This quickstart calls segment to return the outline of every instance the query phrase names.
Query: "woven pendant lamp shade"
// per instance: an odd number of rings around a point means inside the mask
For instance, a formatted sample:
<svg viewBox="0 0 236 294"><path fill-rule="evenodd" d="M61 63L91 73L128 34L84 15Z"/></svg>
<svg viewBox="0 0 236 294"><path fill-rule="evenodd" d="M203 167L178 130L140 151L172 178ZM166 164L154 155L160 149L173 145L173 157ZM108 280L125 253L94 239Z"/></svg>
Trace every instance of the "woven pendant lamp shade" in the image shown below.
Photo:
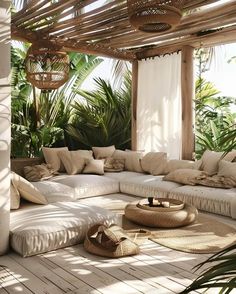
<svg viewBox="0 0 236 294"><path fill-rule="evenodd" d="M43 90L51 90L56 89L63 85L67 81L69 77L69 58L66 52L61 51L56 47L49 44L33 44L30 48L27 53L26 62L26 72L27 80L31 83L36 87Z"/></svg>
<svg viewBox="0 0 236 294"><path fill-rule="evenodd" d="M141 31L153 33L157 32L161 32L169 30L176 26L179 23L182 16L181 9L185 1L183 0L127 0L128 13L130 22L133 27Z"/></svg>

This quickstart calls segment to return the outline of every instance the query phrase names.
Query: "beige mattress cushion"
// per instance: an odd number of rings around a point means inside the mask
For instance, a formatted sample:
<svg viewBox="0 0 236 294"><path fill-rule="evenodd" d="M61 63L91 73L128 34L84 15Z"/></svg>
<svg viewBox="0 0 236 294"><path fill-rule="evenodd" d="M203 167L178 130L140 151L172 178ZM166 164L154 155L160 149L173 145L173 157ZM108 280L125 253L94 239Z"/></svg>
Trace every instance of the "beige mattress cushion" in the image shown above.
<svg viewBox="0 0 236 294"><path fill-rule="evenodd" d="M117 222L117 216L114 214L100 207L83 205L76 202L64 202L60 203L51 204L44 206L36 206L21 210L14 211L11 215L10 228L10 243L12 248L17 252L24 257L33 255L69 246L83 242L87 230L94 224L99 223L109 225Z"/></svg>
<svg viewBox="0 0 236 294"><path fill-rule="evenodd" d="M46 199L40 191L29 182L25 179L17 174L13 172L11 172L11 180L14 186L18 191L19 192L21 197L33 203L40 204L47 204L47 200Z"/></svg>
<svg viewBox="0 0 236 294"><path fill-rule="evenodd" d="M94 153L94 157L97 159L104 159L112 156L115 150L115 146L113 144L112 146L102 147L92 147L93 153Z"/></svg>
<svg viewBox="0 0 236 294"><path fill-rule="evenodd" d="M94 196L98 196L107 194L116 193L120 191L119 186L119 181L114 179L102 176L96 175L88 175L84 174L70 175L62 174L51 179L50 181L57 182L71 187L74 188L75 194L75 198L77 199L89 197Z"/></svg>
<svg viewBox="0 0 236 294"><path fill-rule="evenodd" d="M71 187L57 182L53 182L49 180L45 181L37 182L32 182L32 185L38 189L44 196L48 202L49 203L61 202L68 201L74 201L75 199L75 189Z"/></svg>
<svg viewBox="0 0 236 294"><path fill-rule="evenodd" d="M224 189L208 187L200 186L183 186L175 189L171 191L168 197L176 199L183 201L188 204L192 205L201 210L223 215L234 217L236 218L236 188L230 189Z"/></svg>
<svg viewBox="0 0 236 294"><path fill-rule="evenodd" d="M180 186L182 186L180 184L172 182L164 181L162 181L163 176L156 176L139 174L138 176L130 178L127 177L126 179L121 179L120 184L120 188L121 192L126 193L132 195L143 197L154 197L156 196L165 198L171 190Z"/></svg>
<svg viewBox="0 0 236 294"><path fill-rule="evenodd" d="M164 152L148 152L141 160L141 166L143 170L144 171L153 175L159 175L164 174L164 170L167 162L167 154Z"/></svg>
<svg viewBox="0 0 236 294"><path fill-rule="evenodd" d="M66 147L56 148L42 147L42 151L46 162L47 164L51 164L52 168L56 171L64 172L65 170L65 168L60 158L59 157L58 152L67 150L68 152L68 148Z"/></svg>

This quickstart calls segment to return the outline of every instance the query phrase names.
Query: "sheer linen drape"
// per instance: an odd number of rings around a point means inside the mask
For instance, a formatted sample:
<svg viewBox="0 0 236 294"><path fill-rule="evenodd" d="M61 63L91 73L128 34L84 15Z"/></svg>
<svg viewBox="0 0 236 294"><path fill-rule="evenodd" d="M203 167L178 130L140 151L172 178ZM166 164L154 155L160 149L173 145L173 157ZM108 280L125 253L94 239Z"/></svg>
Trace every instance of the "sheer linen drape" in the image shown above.
<svg viewBox="0 0 236 294"><path fill-rule="evenodd" d="M167 152L170 158L177 159L181 157L181 83L181 54L174 53L173 54L146 60L139 61L138 68L138 86L137 109L137 150L154 151L163 151Z"/></svg>

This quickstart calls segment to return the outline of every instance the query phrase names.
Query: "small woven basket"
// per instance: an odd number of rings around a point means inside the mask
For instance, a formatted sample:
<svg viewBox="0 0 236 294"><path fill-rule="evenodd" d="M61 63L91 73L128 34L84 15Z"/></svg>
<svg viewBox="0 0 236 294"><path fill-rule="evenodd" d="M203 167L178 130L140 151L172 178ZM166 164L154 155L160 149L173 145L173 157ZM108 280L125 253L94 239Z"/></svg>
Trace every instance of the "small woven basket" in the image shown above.
<svg viewBox="0 0 236 294"><path fill-rule="evenodd" d="M168 0L170 1L162 0L127 0L129 20L132 26L137 29L146 32L154 33L155 32L161 32L169 30L175 27L179 23L182 16L181 9L185 1L183 0Z"/></svg>
<svg viewBox="0 0 236 294"><path fill-rule="evenodd" d="M40 89L45 90L51 90L56 89L63 85L67 81L69 77L69 58L66 52L61 51L50 44L37 44L31 46L27 53L26 62L26 72L27 80L35 86Z"/></svg>

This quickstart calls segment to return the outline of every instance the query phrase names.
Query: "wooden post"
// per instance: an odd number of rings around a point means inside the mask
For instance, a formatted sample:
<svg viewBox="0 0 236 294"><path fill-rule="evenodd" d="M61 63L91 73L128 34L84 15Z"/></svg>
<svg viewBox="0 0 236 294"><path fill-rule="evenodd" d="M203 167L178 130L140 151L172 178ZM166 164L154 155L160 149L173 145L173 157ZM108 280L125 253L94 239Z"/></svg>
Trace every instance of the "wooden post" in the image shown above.
<svg viewBox="0 0 236 294"><path fill-rule="evenodd" d="M0 230L1 234L0 239L0 255L2 255L7 251L9 242L9 231L10 201L10 123L11 119L10 112L10 108L11 104L10 97L11 90L10 85L10 42L4 38L10 39L10 14L6 14L9 10L11 1L0 1L0 20L1 24L0 29Z"/></svg>
<svg viewBox="0 0 236 294"><path fill-rule="evenodd" d="M194 83L193 60L193 52L194 48L189 46L183 46L182 51L181 74L182 110L182 159L187 159L191 160L193 156L194 149L193 119L193 110L194 88Z"/></svg>
<svg viewBox="0 0 236 294"><path fill-rule="evenodd" d="M137 116L137 96L138 78L138 61L136 60L132 62L132 93L131 114L131 149L133 150L137 150L137 120L136 122Z"/></svg>

